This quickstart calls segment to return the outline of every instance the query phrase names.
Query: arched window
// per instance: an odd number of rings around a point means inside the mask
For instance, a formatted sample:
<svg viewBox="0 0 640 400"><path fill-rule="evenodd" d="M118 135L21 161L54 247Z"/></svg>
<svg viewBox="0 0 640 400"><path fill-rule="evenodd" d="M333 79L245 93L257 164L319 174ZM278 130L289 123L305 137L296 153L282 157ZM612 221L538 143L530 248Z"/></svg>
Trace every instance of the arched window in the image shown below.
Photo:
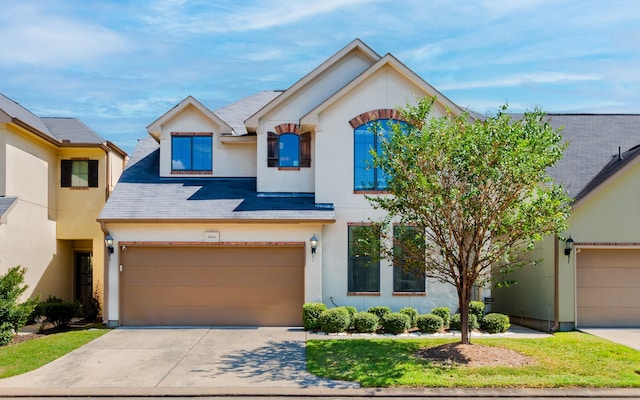
<svg viewBox="0 0 640 400"><path fill-rule="evenodd" d="M383 191L388 189L387 176L382 169L373 166L373 158L371 152L375 151L378 155L382 155L382 142L390 138L392 130L392 124L397 123L407 126L405 122L393 119L376 119L362 124L354 129L354 191Z"/></svg>
<svg viewBox="0 0 640 400"><path fill-rule="evenodd" d="M307 132L300 135L293 132L284 132L279 134L274 132L268 132L267 138L268 144L268 167L293 168L310 167L311 161L311 133Z"/></svg>

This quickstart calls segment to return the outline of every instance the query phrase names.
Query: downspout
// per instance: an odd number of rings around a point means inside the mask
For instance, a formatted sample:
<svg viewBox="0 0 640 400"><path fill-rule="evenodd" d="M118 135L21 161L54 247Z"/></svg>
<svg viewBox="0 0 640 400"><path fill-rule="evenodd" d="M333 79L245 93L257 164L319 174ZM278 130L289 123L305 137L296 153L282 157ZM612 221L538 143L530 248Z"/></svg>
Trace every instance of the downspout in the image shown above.
<svg viewBox="0 0 640 400"><path fill-rule="evenodd" d="M551 328L551 332L555 332L559 330L560 323L559 320L559 263L559 254L558 256L559 248L559 237L554 236L554 320L553 325Z"/></svg>

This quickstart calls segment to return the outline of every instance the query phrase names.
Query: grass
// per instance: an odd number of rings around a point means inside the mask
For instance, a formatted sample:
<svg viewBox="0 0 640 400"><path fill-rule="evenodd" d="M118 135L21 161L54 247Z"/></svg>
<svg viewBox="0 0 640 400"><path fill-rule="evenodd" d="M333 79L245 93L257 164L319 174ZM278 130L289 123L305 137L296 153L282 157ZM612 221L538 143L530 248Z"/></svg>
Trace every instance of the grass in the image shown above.
<svg viewBox="0 0 640 400"><path fill-rule="evenodd" d="M79 330L59 333L48 335L44 337L26 341L18 344L0 347L0 378L5 378L25 373L38 368L84 345L108 332L108 329L92 329L90 330Z"/></svg>
<svg viewBox="0 0 640 400"><path fill-rule="evenodd" d="M590 387L596 388L623 387L640 387L640 352L587 334L576 332L558 333L547 339L508 339L504 338L476 339L471 343L508 348L531 357L536 361L536 365L523 367L483 367L473 368L459 365L442 366L414 356L418 348L428 348L454 341L445 339L374 340L368 339L333 340L315 340L307 342L307 370L318 376L334 379L357 382L363 387L507 387L529 388Z"/></svg>

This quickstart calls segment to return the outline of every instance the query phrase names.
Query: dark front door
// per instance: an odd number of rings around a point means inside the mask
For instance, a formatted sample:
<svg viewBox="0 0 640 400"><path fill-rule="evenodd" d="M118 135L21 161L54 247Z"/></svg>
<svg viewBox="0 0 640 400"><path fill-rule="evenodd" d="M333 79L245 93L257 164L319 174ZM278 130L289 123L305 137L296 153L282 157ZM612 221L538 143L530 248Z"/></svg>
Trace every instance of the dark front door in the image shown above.
<svg viewBox="0 0 640 400"><path fill-rule="evenodd" d="M87 252L77 252L75 255L75 299L80 301L84 298L91 298L93 289L92 274L91 253Z"/></svg>

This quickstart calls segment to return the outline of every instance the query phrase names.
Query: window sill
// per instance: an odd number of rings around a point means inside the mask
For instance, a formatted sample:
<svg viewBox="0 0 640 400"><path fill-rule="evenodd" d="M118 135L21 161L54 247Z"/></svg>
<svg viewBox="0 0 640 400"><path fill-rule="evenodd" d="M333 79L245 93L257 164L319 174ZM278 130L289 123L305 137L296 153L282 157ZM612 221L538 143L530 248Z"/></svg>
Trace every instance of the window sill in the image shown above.
<svg viewBox="0 0 640 400"><path fill-rule="evenodd" d="M391 192L387 190L354 190L353 194L390 194Z"/></svg>
<svg viewBox="0 0 640 400"><path fill-rule="evenodd" d="M347 296L380 296L380 292L378 291L376 292L349 292L348 291Z"/></svg>
<svg viewBox="0 0 640 400"><path fill-rule="evenodd" d="M289 171L299 171L300 169L300 167L278 167L278 170Z"/></svg>
<svg viewBox="0 0 640 400"><path fill-rule="evenodd" d="M173 175L212 175L214 171L204 171L196 170L192 171L172 170L171 173Z"/></svg>
<svg viewBox="0 0 640 400"><path fill-rule="evenodd" d="M393 292L392 295L395 296L427 296L427 293L425 292Z"/></svg>
<svg viewBox="0 0 640 400"><path fill-rule="evenodd" d="M85 191L90 189L90 187L86 186L87 187L83 186L79 186L75 187L69 187L70 190L78 190Z"/></svg>

